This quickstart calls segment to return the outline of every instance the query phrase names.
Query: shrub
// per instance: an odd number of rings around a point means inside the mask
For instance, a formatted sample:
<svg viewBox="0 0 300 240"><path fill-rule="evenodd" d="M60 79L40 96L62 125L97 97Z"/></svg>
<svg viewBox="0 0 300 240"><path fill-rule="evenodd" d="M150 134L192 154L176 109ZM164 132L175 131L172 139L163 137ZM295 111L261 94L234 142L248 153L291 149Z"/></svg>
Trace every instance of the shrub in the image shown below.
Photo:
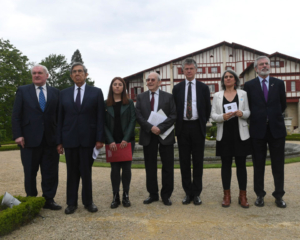
<svg viewBox="0 0 300 240"><path fill-rule="evenodd" d="M45 199L42 197L24 197L19 196L15 197L17 199L22 203L17 206L12 207L14 208L9 208L2 206L0 206L0 236L2 236L11 232L19 227L24 224L29 222L31 220L39 213L41 208L43 207L45 203ZM2 200L3 196L0 197L0 202L2 202Z"/></svg>
<svg viewBox="0 0 300 240"><path fill-rule="evenodd" d="M0 151L4 151L15 150L20 150L20 147L16 144L12 145L3 145L0 147Z"/></svg>

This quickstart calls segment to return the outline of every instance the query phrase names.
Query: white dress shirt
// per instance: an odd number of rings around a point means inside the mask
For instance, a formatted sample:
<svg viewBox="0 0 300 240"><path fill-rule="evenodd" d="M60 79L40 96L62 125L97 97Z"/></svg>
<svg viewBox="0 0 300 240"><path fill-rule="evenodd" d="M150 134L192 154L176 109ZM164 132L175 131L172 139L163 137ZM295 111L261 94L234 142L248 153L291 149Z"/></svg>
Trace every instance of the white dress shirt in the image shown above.
<svg viewBox="0 0 300 240"><path fill-rule="evenodd" d="M158 106L159 96L159 89L157 89L154 95L154 104L153 111L156 112L157 112L158 108L157 110ZM152 92L150 91L149 90L150 101L151 103L152 96Z"/></svg>
<svg viewBox="0 0 300 240"><path fill-rule="evenodd" d="M43 84L45 85L41 86L45 97L45 101L47 102L47 91L46 84ZM38 101L39 101L39 96L41 89L40 91L39 86L35 85L36 92Z"/></svg>
<svg viewBox="0 0 300 240"><path fill-rule="evenodd" d="M80 94L81 98L80 101L81 99L81 105L83 100L85 89L86 83L85 83L80 87L81 95ZM76 99L78 91L78 87L75 83L74 92L74 102L76 102Z"/></svg>
<svg viewBox="0 0 300 240"><path fill-rule="evenodd" d="M186 120L196 120L198 119L197 104L196 86L196 79L194 79L190 82L193 84L191 84L192 102L192 117L191 119L187 119L186 116L187 103L187 99L189 84L190 81L189 81L185 79L186 88L185 89L185 97L184 108L183 119Z"/></svg>
<svg viewBox="0 0 300 240"><path fill-rule="evenodd" d="M262 86L263 82L262 84L263 79L266 79L266 82L265 83L267 87L267 88L269 92L269 75L265 78L263 78L259 76L257 77L259 78L262 89L263 89L263 84Z"/></svg>

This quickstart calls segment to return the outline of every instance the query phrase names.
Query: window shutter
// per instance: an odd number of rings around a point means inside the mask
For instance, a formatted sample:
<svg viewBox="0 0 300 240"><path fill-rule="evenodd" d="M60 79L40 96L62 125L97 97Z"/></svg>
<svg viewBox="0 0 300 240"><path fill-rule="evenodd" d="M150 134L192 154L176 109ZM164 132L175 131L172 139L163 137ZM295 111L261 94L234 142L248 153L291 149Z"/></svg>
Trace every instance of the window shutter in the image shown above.
<svg viewBox="0 0 300 240"><path fill-rule="evenodd" d="M284 67L284 61L280 61L280 67Z"/></svg>
<svg viewBox="0 0 300 240"><path fill-rule="evenodd" d="M291 81L286 81L286 91L289 92L291 91Z"/></svg>
<svg viewBox="0 0 300 240"><path fill-rule="evenodd" d="M211 67L208 67L208 73L211 73Z"/></svg>
<svg viewBox="0 0 300 240"><path fill-rule="evenodd" d="M204 74L206 70L206 68L204 67L202 67L202 73Z"/></svg>
<svg viewBox="0 0 300 240"><path fill-rule="evenodd" d="M221 72L220 67L219 65L217 68L217 73L220 73Z"/></svg>
<svg viewBox="0 0 300 240"><path fill-rule="evenodd" d="M135 99L134 92L134 88L131 88L131 96L130 97L131 99Z"/></svg>
<svg viewBox="0 0 300 240"><path fill-rule="evenodd" d="M215 92L218 92L219 90L219 84L215 84Z"/></svg>
<svg viewBox="0 0 300 240"><path fill-rule="evenodd" d="M178 74L183 74L182 68L180 66L178 69Z"/></svg>

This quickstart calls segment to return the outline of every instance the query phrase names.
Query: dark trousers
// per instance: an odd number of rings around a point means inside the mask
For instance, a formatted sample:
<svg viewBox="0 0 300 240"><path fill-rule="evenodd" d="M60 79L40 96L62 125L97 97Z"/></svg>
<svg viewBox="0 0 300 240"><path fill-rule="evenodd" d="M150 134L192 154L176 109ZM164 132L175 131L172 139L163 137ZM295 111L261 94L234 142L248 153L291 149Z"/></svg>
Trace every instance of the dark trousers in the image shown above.
<svg viewBox="0 0 300 240"><path fill-rule="evenodd" d="M123 191L128 193L130 188L131 176L131 167L132 161L126 161L124 162L111 162L111 181L112 185L113 193L118 193L119 191L120 183L122 180ZM131 146L132 154L133 154L135 143L135 141L131 141ZM121 168L122 170L122 175L121 172Z"/></svg>
<svg viewBox="0 0 300 240"><path fill-rule="evenodd" d="M166 199L171 197L174 187L174 145L164 145L159 142L159 136L155 135L156 134L151 133L151 139L149 145L143 147L144 157L145 161L146 179L146 184L147 190L151 196L158 196L158 192L157 169L157 157L158 149L161 158L162 166L162 184L161 195L160 193L162 199Z"/></svg>
<svg viewBox="0 0 300 240"><path fill-rule="evenodd" d="M223 189L226 190L230 189L232 172L232 166L233 156L221 156L222 164L221 170L221 174ZM246 156L241 156L237 157L236 155L235 159L236 167L236 173L240 190L244 190L245 192L247 185L247 179L246 160Z"/></svg>
<svg viewBox="0 0 300 240"><path fill-rule="evenodd" d="M265 166L267 151L267 145L268 143L270 154L271 160L271 164L272 172L274 180L275 190L272 194L275 198L281 198L285 194L284 187L284 161L285 137L276 139L272 135L268 125L265 137L262 139L252 139L253 154L254 176L254 190L257 196L265 197L266 193L264 190L264 182Z"/></svg>
<svg viewBox="0 0 300 240"><path fill-rule="evenodd" d="M56 194L58 183L58 175L59 155L56 150L56 146L47 146L45 139L43 139L42 143L39 147L29 148L21 148L21 158L24 170L25 181L25 189L27 196L37 196L36 179L37 173L40 166L42 180L41 185L43 193L43 197L49 202L53 201Z"/></svg>
<svg viewBox="0 0 300 240"><path fill-rule="evenodd" d="M182 185L186 195L193 196L198 196L201 194L202 190L203 163L204 152L205 138L202 136L199 121L195 120L196 121L183 121L183 124L181 134L177 136L179 152L180 165L182 181ZM192 154L193 168L193 180L191 174L191 156Z"/></svg>
<svg viewBox="0 0 300 240"><path fill-rule="evenodd" d="M76 148L65 148L65 152L67 167L67 205L76 206L78 205L78 190L79 186L80 178L82 179L82 201L83 205L87 206L93 203L92 192L92 167L94 160L92 157L93 148L85 148L80 146Z"/></svg>

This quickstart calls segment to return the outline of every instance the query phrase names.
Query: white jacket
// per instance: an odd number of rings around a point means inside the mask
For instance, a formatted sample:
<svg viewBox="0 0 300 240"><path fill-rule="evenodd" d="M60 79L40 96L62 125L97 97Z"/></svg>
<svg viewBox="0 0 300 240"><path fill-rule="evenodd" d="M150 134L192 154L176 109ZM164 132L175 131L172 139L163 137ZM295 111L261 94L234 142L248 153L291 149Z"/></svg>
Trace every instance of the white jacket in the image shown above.
<svg viewBox="0 0 300 240"><path fill-rule="evenodd" d="M242 117L238 117L238 123L240 136L243 141L249 138L250 137L249 133L248 124L246 120L250 115L250 112L248 102L247 94L244 90L237 89L237 90L239 105L238 109L243 112L243 116ZM214 94L213 102L212 106L211 117L217 124L217 135L216 140L221 141L223 133L223 121L224 123L223 114L223 102L224 92L223 90Z"/></svg>

